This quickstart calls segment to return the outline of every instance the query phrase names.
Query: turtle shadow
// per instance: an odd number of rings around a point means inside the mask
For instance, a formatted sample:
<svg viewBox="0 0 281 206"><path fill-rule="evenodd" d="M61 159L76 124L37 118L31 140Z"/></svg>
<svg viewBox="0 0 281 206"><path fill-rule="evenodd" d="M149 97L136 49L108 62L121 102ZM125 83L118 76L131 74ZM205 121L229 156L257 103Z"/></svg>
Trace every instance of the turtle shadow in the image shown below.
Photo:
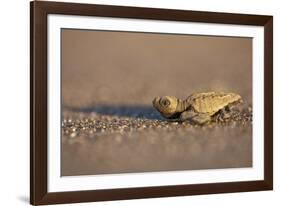
<svg viewBox="0 0 281 206"><path fill-rule="evenodd" d="M99 105L83 107L76 107L63 105L62 108L68 111L74 112L91 113L95 113L103 115L117 116L121 117L140 118L144 119L157 120L163 120L163 119L159 113L152 106L142 105L117 105L99 104Z"/></svg>

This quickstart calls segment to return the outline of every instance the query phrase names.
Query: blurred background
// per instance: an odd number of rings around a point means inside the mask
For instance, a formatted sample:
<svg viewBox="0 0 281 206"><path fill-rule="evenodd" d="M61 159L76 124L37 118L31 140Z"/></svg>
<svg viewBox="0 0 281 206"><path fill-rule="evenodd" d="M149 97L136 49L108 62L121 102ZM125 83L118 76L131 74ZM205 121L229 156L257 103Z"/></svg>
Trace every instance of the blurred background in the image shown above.
<svg viewBox="0 0 281 206"><path fill-rule="evenodd" d="M154 96L173 95L183 99L194 92L216 90L229 91L239 93L248 103L252 102L252 38L241 38L181 35L157 34L121 32L76 30L62 29L62 85L63 105L79 107L100 104L140 104L150 105Z"/></svg>

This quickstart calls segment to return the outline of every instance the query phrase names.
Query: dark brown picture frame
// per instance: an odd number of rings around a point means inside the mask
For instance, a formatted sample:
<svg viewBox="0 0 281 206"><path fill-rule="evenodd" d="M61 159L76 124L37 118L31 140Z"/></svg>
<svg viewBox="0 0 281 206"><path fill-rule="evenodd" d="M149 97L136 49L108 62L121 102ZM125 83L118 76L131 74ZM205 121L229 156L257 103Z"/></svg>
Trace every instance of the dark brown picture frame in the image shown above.
<svg viewBox="0 0 281 206"><path fill-rule="evenodd" d="M36 1L30 3L30 46L31 50L30 61L30 125L30 203L35 205L65 203L69 203L114 200L162 197L205 194L269 190L273 190L273 17L270 16L206 12L161 9L128 7L68 3L47 2ZM87 191L63 192L49 193L47 189L47 80L47 14L81 15L84 16L94 16L161 20L199 22L244 25L255 25L264 27L264 136L264 180L258 181L230 182L224 183L199 184L149 187L99 190Z"/></svg>

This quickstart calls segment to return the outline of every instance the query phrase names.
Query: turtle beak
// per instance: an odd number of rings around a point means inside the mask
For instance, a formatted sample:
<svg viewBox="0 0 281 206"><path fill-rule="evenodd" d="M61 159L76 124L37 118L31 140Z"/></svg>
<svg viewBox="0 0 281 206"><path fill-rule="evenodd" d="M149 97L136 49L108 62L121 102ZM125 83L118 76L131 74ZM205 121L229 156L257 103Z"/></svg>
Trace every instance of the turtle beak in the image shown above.
<svg viewBox="0 0 281 206"><path fill-rule="evenodd" d="M161 97L157 97L155 98L154 98L153 102L152 100L153 106L156 106L156 103L159 102L160 98Z"/></svg>

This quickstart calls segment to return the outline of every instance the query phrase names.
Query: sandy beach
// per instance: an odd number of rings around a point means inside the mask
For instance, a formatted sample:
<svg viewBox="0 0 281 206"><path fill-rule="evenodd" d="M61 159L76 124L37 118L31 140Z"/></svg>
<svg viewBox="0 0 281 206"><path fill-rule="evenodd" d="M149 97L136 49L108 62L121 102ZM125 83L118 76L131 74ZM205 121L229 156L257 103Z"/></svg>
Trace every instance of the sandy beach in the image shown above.
<svg viewBox="0 0 281 206"><path fill-rule="evenodd" d="M248 38L214 37L201 36L148 34L127 32L111 32L72 30L64 29L62 33L62 159L62 175L87 175L117 173L186 170L250 167L252 166L252 59L252 40ZM152 106L151 102L155 96L172 95L184 99L192 93L203 91L219 91L234 92L241 95L244 102L234 114L231 119L224 122L213 122L203 127L187 123L169 122L163 118Z"/></svg>

